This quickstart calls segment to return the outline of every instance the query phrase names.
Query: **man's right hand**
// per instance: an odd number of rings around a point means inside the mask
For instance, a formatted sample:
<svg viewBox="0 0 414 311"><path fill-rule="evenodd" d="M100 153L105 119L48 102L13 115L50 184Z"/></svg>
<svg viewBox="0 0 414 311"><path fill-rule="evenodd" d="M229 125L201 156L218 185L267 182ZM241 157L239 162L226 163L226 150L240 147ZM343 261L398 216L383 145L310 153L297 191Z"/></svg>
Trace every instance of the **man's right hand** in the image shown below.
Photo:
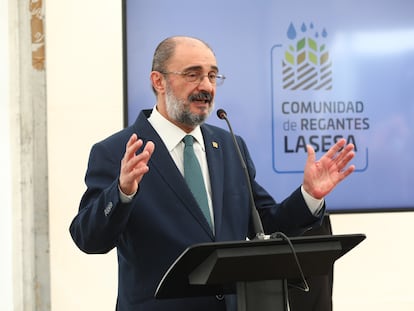
<svg viewBox="0 0 414 311"><path fill-rule="evenodd" d="M126 150L123 158L121 161L121 168L119 180L119 185L120 189L124 194L129 195L135 194L137 192L139 184L143 177L149 170L149 168L147 164L155 148L153 141L148 141L145 146L143 152L136 154L137 150L141 148L144 142L136 136L135 132L130 138L126 145Z"/></svg>

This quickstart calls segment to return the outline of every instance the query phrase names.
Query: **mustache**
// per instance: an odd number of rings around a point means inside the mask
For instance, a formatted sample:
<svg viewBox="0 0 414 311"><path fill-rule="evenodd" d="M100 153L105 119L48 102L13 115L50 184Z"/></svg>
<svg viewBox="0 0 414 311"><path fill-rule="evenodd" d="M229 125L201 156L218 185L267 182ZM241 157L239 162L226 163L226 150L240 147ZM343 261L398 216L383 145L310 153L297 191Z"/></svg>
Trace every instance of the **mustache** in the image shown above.
<svg viewBox="0 0 414 311"><path fill-rule="evenodd" d="M195 94L191 94L188 99L190 102L195 101L203 101L210 102L213 100L213 96L210 93L205 91L201 91L201 92Z"/></svg>

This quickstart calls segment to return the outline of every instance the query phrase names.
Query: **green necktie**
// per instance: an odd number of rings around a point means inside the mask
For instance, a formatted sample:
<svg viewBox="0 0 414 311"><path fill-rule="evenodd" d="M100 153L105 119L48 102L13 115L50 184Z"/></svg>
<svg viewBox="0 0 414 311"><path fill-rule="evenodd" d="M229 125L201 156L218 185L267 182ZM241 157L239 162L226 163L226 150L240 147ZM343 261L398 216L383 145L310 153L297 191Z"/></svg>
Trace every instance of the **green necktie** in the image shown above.
<svg viewBox="0 0 414 311"><path fill-rule="evenodd" d="M205 186L201 169L200 165L198 161L194 152L193 145L194 139L192 135L186 135L183 140L185 145L184 152L184 176L187 183L198 204L211 228L212 228L212 224Z"/></svg>

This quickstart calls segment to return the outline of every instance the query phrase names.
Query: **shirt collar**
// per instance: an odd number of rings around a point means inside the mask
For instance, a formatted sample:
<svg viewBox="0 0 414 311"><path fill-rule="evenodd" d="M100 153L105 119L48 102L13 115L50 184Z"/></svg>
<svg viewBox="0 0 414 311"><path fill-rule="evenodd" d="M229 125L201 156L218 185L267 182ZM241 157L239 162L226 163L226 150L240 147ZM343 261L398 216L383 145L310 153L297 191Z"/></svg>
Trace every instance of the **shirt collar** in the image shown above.
<svg viewBox="0 0 414 311"><path fill-rule="evenodd" d="M200 126L196 126L196 127L191 133L187 133L177 126L168 120L159 113L155 105L148 120L153 127L162 139L168 150L170 152L181 142L185 135L189 134L193 136L201 146L203 151L205 150L204 142Z"/></svg>

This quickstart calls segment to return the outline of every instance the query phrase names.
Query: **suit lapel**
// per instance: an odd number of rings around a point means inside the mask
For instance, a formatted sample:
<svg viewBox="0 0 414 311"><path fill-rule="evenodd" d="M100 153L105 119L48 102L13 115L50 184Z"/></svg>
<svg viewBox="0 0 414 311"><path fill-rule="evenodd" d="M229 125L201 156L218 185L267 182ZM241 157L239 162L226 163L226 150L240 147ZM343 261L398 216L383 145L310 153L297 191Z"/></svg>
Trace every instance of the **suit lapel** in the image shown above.
<svg viewBox="0 0 414 311"><path fill-rule="evenodd" d="M165 145L159 136L149 123L146 116L142 113L141 113L134 126L136 130L137 135L145 142L150 140L154 142L155 146L155 149L149 163L151 171L155 169L163 181L177 196L182 201L183 205L200 224L204 231L209 235L212 240L215 240L209 225L186 183L184 178L178 169Z"/></svg>

